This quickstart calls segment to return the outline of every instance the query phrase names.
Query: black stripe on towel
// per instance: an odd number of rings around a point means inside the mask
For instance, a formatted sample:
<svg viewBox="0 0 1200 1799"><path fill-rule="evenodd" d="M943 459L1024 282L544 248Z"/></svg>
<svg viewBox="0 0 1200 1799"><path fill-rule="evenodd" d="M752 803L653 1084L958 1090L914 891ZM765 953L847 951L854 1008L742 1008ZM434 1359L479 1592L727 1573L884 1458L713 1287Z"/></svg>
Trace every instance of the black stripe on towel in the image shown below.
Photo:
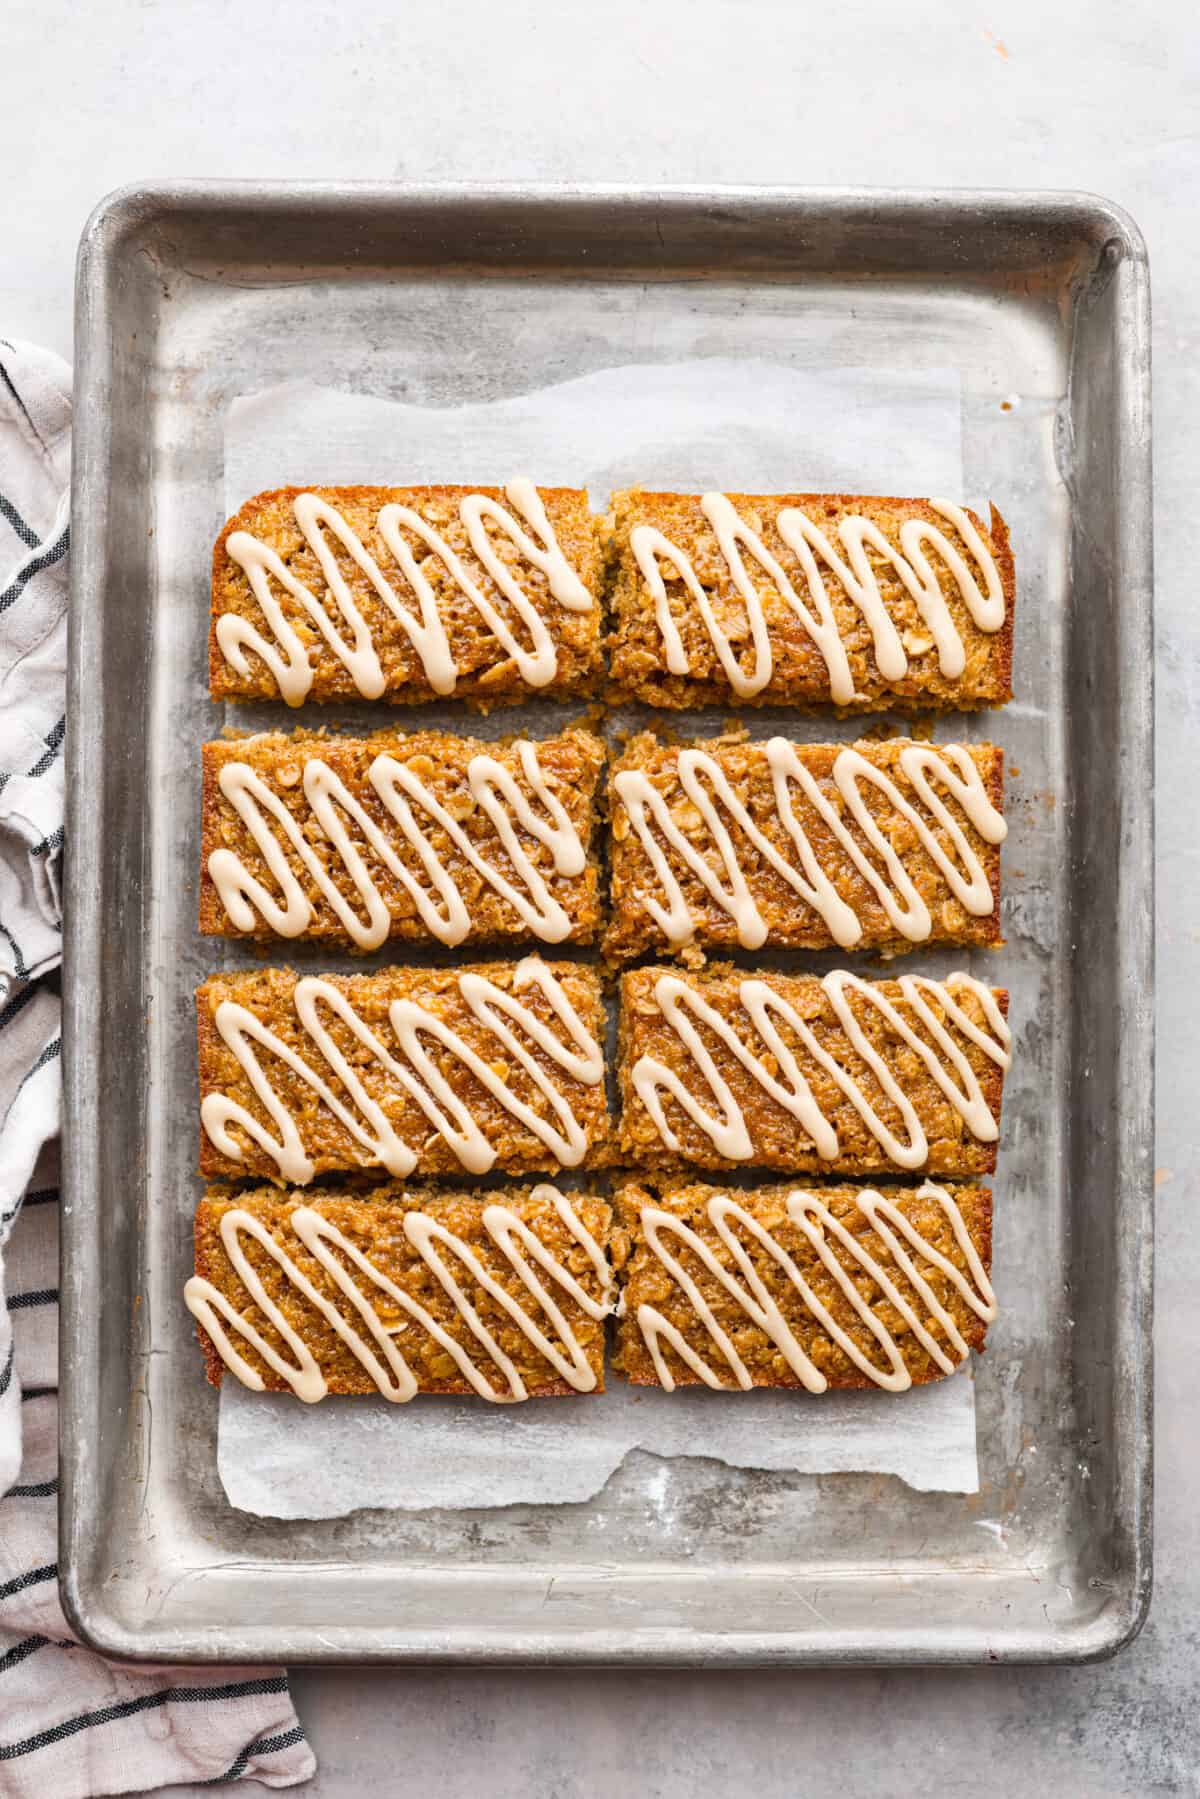
<svg viewBox="0 0 1200 1799"><path fill-rule="evenodd" d="M51 1041L44 1049L38 1058L25 1074L19 1085L14 1099L19 1096L25 1085L46 1065L61 1055L61 1036Z"/></svg>
<svg viewBox="0 0 1200 1799"><path fill-rule="evenodd" d="M0 492L0 516L6 519L15 533L29 550L35 548L40 540L38 536L21 515L17 509L5 495Z"/></svg>
<svg viewBox="0 0 1200 1799"><path fill-rule="evenodd" d="M35 983L23 988L0 1012L0 1030L6 1028L32 1001L39 989Z"/></svg>
<svg viewBox="0 0 1200 1799"><path fill-rule="evenodd" d="M33 557L0 595L0 613L6 611L18 600L28 584L33 578L64 559L69 550L69 526L64 526L59 536L38 556Z"/></svg>
<svg viewBox="0 0 1200 1799"><path fill-rule="evenodd" d="M57 1495L59 1488L58 1475L41 1483L30 1483L11 1487L3 1497L4 1499L19 1498L41 1498Z"/></svg>
<svg viewBox="0 0 1200 1799"><path fill-rule="evenodd" d="M2 361L0 361L0 378L22 415L26 420L39 444L45 449L43 440L35 425L21 396ZM7 340L0 340L1 345L15 355L14 345Z"/></svg>
<svg viewBox="0 0 1200 1799"><path fill-rule="evenodd" d="M28 770L26 778L35 778L44 775L55 761L62 747L65 738L66 720L64 715L45 737L46 751L33 767Z"/></svg>
<svg viewBox="0 0 1200 1799"><path fill-rule="evenodd" d="M64 828L60 827L32 848L29 853L36 856L44 855L62 846L64 839Z"/></svg>
<svg viewBox="0 0 1200 1799"><path fill-rule="evenodd" d="M57 1578L58 1572L56 1563L34 1568L0 1586L0 1600L3 1600L29 1588Z"/></svg>
<svg viewBox="0 0 1200 1799"><path fill-rule="evenodd" d="M23 1661L50 1642L49 1638L38 1635L33 1635L20 1641L4 1654L0 1656L0 1674Z"/></svg>
<svg viewBox="0 0 1200 1799"><path fill-rule="evenodd" d="M245 1747L227 1770L201 1784L215 1785L240 1778L253 1756L270 1754L296 1745L304 1741L304 1731L298 1726L286 1732L259 1737Z"/></svg>
<svg viewBox="0 0 1200 1799"><path fill-rule="evenodd" d="M34 1308L57 1303L59 1299L59 1288L46 1288L37 1290L30 1290L8 1296L7 1303L9 1311Z"/></svg>
<svg viewBox="0 0 1200 1799"><path fill-rule="evenodd" d="M0 921L0 933L10 946L13 958L13 972L17 980L26 981L29 973L22 949L6 926Z"/></svg>
<svg viewBox="0 0 1200 1799"><path fill-rule="evenodd" d="M173 1703L206 1703L241 1697L286 1692L286 1676L280 1675L208 1687L171 1687L64 1720L57 1725L34 1736L9 1744L0 1745L0 1762L10 1760L62 1741L80 1732L102 1724L112 1723L140 1712Z"/></svg>

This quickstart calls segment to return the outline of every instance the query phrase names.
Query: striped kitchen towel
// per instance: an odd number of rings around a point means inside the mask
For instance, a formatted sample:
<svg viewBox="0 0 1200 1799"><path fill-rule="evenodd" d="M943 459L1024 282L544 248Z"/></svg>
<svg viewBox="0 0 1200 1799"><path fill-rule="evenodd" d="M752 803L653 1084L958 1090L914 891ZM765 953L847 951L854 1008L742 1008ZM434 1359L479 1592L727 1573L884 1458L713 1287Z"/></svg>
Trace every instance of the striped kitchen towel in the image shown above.
<svg viewBox="0 0 1200 1799"><path fill-rule="evenodd" d="M86 1799L186 1782L254 1779L279 1788L306 1780L316 1767L280 1670L245 1668L133 1668L107 1662L76 1644L59 1607L56 1563L57 1473L58 1132L61 1046L57 976L61 944L58 876L62 845L70 419L70 375L58 357L0 339L0 1799Z"/></svg>

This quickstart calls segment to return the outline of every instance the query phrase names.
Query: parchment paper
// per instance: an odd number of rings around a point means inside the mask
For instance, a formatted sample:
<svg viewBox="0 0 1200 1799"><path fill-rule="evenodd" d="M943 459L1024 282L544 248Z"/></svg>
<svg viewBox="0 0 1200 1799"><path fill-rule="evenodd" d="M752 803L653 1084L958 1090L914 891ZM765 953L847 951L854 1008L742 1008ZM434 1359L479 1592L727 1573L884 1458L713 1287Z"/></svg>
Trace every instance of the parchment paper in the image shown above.
<svg viewBox="0 0 1200 1799"><path fill-rule="evenodd" d="M716 360L616 368L498 402L437 410L291 383L235 400L225 424L225 501L229 514L259 490L289 484L458 482L496 484L520 472L543 484L586 485L596 505L613 489L635 483L685 490L911 492L963 497L959 378L955 371L801 370L764 361ZM967 1372L903 1396L674 1393L630 1389L614 1375L604 1396L500 1407L428 1397L401 1409L371 1397L306 1408L289 1396L252 1395L230 1379L221 1388L218 1455L220 1476L231 1504L263 1516L325 1518L365 1508L469 1508L578 1502L596 1493L631 1451L712 1458L736 1466L808 1472L864 1471L897 1475L915 1489L977 1492L974 1385ZM446 704L421 709L422 726L471 729L461 710Z"/></svg>
<svg viewBox="0 0 1200 1799"><path fill-rule="evenodd" d="M290 382L234 401L225 429L225 501L228 514L260 490L289 484L412 483L435 481L497 485L519 472L542 484L585 485L597 505L614 489L636 484L686 491L736 487L740 491L908 492L962 496L960 380L956 371L800 370L761 360L714 359L677 364L622 366L495 403L436 410Z"/></svg>
<svg viewBox="0 0 1200 1799"><path fill-rule="evenodd" d="M472 1509L535 1501L540 1504L576 1503L596 1494L633 1448L665 1457L701 1455L736 1466L815 1473L862 1471L896 1474L917 1490L977 1491L974 1384L966 1370L943 1382L895 1396L871 1392L815 1396L767 1391L734 1395L632 1388L611 1373L606 1394L499 1406L429 1397L398 1408L373 1398L342 1399L303 1409L290 1395L254 1395L230 1380L221 1388L218 1470L229 1499L241 1509L272 1517L334 1517L367 1507Z"/></svg>

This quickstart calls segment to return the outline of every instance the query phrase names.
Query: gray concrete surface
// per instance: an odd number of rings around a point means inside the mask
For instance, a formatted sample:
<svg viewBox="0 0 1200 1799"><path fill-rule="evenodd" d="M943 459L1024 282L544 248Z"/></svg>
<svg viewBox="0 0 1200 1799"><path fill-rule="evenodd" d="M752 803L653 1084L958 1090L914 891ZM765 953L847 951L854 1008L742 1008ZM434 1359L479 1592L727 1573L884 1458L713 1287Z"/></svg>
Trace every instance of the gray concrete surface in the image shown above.
<svg viewBox="0 0 1200 1799"><path fill-rule="evenodd" d="M1073 187L1098 191L1128 206L1148 236L1154 280L1158 607L1159 1201L1157 1590L1143 1637L1112 1664L1084 1669L789 1676L298 1672L294 1691L321 1762L312 1799L419 1792L442 1799L576 1799L602 1792L665 1795L754 1793L756 1799L960 1792L1112 1799L1200 1792L1200 1529L1197 1524L1200 1206L1194 1080L1200 1060L1200 848L1193 767L1200 716L1192 487L1200 470L1200 43L1192 5L1048 0L776 0L610 0L604 7L567 0L448 0L420 8L401 1L95 0L8 0L0 9L0 329L69 350L72 264L80 224L100 194L126 180L179 175L895 183Z"/></svg>

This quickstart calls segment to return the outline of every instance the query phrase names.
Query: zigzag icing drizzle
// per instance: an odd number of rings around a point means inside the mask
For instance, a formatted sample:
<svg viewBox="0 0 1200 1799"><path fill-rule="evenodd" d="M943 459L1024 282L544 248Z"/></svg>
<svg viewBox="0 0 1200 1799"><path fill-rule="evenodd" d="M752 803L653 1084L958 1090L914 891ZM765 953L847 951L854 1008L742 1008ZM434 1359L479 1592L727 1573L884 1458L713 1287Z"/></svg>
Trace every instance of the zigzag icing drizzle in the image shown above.
<svg viewBox="0 0 1200 1799"><path fill-rule="evenodd" d="M368 579L378 598L403 629L435 694L452 694L459 676L436 593L403 533L410 531L439 562L531 687L545 687L557 676L557 649L544 617L497 550L484 522L489 521L510 540L521 558L544 575L554 600L570 611L589 612L596 602L561 550L535 485L523 476L507 484L504 495L534 535L524 529L510 511L488 496L472 492L459 501L459 512L474 553L510 605L528 638L528 648L467 571L445 539L413 509L394 503L383 506L375 524L418 604L417 613L402 599L342 514L318 494L302 493L292 502L295 520L318 561L326 586L324 596L314 595L288 568L273 548L245 530L232 533L224 544L228 556L245 572L271 636L237 613L221 614L216 623L216 640L223 657L239 675L250 676L249 649L268 667L288 705L301 705L314 681L307 648L273 591L273 583L296 601L366 699L377 699L385 691L386 679L372 635L326 537L328 532Z"/></svg>
<svg viewBox="0 0 1200 1799"><path fill-rule="evenodd" d="M418 1153L401 1138L322 1022L321 1005L337 1015L367 1051L416 1104L468 1171L478 1174L492 1168L496 1155L464 1101L433 1061L422 1040L427 1037L451 1054L521 1126L534 1135L563 1167L577 1167L587 1153L588 1137L563 1092L510 1026L509 1020L572 1081L594 1087L604 1080L603 1056L553 972L533 956L516 965L511 994L471 970L458 976L459 993L477 1021L510 1060L524 1069L548 1104L555 1119L544 1118L514 1092L491 1065L442 1020L412 999L392 1000L388 1016L402 1060L381 1043L340 989L321 977L304 977L296 982L292 1002L301 1025L351 1099L348 1105L320 1074L246 1008L229 999L218 1004L213 1021L278 1132L277 1137L244 1106L223 1093L209 1092L201 1102L201 1123L218 1152L236 1162L243 1152L228 1127L236 1123L275 1163L282 1178L295 1185L307 1184L315 1173L297 1124L264 1070L257 1048L280 1060L305 1082L363 1150L363 1166L380 1165L403 1179L417 1166ZM566 1043L516 996L531 985L539 987L566 1033Z"/></svg>
<svg viewBox="0 0 1200 1799"><path fill-rule="evenodd" d="M762 979L741 980L738 997L764 1047L761 1055L745 1045L726 1019L687 981L670 973L659 976L654 987L655 1001L694 1065L686 1080L653 1055L642 1055L632 1069L632 1086L670 1152L680 1153L679 1139L667 1121L661 1095L668 1094L709 1138L718 1154L728 1161L750 1161L755 1147L744 1113L695 1024L699 1020L771 1097L795 1119L822 1159L833 1161L840 1152L836 1129L822 1111L775 1019L787 1024L844 1095L890 1160L903 1169L918 1170L928 1157L928 1142L916 1110L891 1068L869 1040L852 1011L847 995L850 989L877 1008L891 1028L914 1053L977 1141L995 1142L999 1128L972 1067L924 996L930 995L959 1032L1002 1069L1008 1069L1011 1032L991 990L965 973L952 974L943 983L921 976L903 976L898 983L907 1006L923 1025L936 1048L919 1035L880 989L846 970L835 970L820 982L848 1041L899 1114L908 1140L901 1139L879 1117L865 1091L820 1043L792 1003ZM989 1028L985 1032L957 1002L954 995L966 990L977 996ZM706 1085L713 1112L696 1093L698 1084ZM768 1055L778 1073L765 1064Z"/></svg>
<svg viewBox="0 0 1200 1799"><path fill-rule="evenodd" d="M698 748L680 750L676 763L679 785L704 822L707 838L690 840L675 821L667 798L644 770L621 770L613 783L667 903L645 889L637 895L672 947L691 941L695 926L679 881L655 833L701 882L712 900L734 921L740 945L759 949L769 936L719 807L723 808L761 857L819 915L837 946L849 950L863 932L857 914L835 889L793 807L789 786L794 782L873 891L894 930L914 943L927 940L933 931L930 910L863 799L861 784L872 783L913 829L954 896L972 916L989 916L996 901L979 855L931 782L936 780L957 802L983 841L998 845L1007 834L1004 820L991 803L975 763L963 747L908 744L899 752L900 767L927 812L949 837L955 856L949 856L926 815L917 810L893 778L852 746L841 751L833 764L832 779L867 844L850 831L803 761L799 747L777 736L764 745L779 819L795 848L796 860L788 859L756 824L715 757ZM725 880L709 863L710 845L720 858ZM880 874L867 849L881 860L887 875Z"/></svg>
<svg viewBox="0 0 1200 1799"><path fill-rule="evenodd" d="M963 675L966 650L926 550L927 545L945 562L976 627L990 635L1004 627L1004 590L991 551L964 510L945 500L930 500L929 506L957 530L983 578L983 591L970 567L946 535L926 519L909 518L900 526L898 549L870 519L851 513L839 519L836 532L848 560L843 560L819 526L797 507L782 508L774 524L780 537L799 562L807 585L807 600L801 597L784 569L725 494L705 494L700 503L742 602L754 654L752 670L746 673L687 555L657 528L642 524L631 531L630 545L654 601L669 674L685 676L692 670L660 566L665 561L676 570L699 614L727 679L738 697L751 698L769 685L775 664L762 599L746 567L743 548L770 579L819 652L828 670L831 699L845 705L856 699L848 657L817 560L824 561L870 628L875 663L883 680L897 683L907 674L909 657L884 601L867 552L869 547L890 564L912 599L937 651L942 675L951 680Z"/></svg>
<svg viewBox="0 0 1200 1799"><path fill-rule="evenodd" d="M255 1214L236 1207L222 1214L219 1229L223 1248L251 1300L282 1339L288 1354L283 1354L208 1280L194 1275L185 1285L185 1301L226 1365L246 1387L262 1392L265 1381L234 1345L231 1332L244 1339L306 1404L321 1400L329 1390L318 1361L267 1290L243 1249L242 1236L252 1237L277 1264L293 1287L319 1311L389 1402L407 1403L419 1386L394 1339L412 1319L439 1344L477 1395L496 1404L528 1398L520 1371L486 1325L441 1252L450 1252L562 1378L577 1392L593 1391L597 1378L561 1306L536 1268L595 1321L611 1312L611 1272L607 1258L572 1205L558 1190L545 1184L534 1189L531 1198L551 1202L565 1228L589 1258L599 1286L599 1299L586 1290L510 1207L496 1202L482 1210L483 1227L555 1334L549 1337L528 1309L488 1272L469 1245L428 1214L414 1209L403 1213L403 1235L427 1266L506 1385L498 1389L449 1332L419 1302L376 1267L353 1242L315 1208L300 1206L289 1215L289 1228L330 1277L348 1305L331 1299L308 1278ZM403 1309L403 1322L385 1327L363 1287L375 1286ZM337 1258L333 1248L349 1259L354 1273Z"/></svg>
<svg viewBox="0 0 1200 1799"><path fill-rule="evenodd" d="M528 930L545 942L559 943L570 935L572 923L518 836L518 827L550 850L557 875L578 877L586 866L586 852L568 813L546 783L533 743L523 740L514 746L536 807L510 770L489 754L476 754L468 764L467 781L474 801L492 822L516 880L481 852L429 788L406 763L386 753L374 758L366 777L395 824L397 838L407 842L417 856L427 881L420 881L397 852L396 841L376 823L327 762L316 756L306 758L302 776L304 796L353 885L359 907L343 894L312 847L292 812L249 764L234 760L221 765L219 790L244 823L282 893L281 901L252 874L240 856L226 847L211 852L206 865L225 910L238 930L255 929L255 907L273 932L287 938L301 937L311 924L314 908L284 849L289 845L350 938L362 949L375 949L389 937L390 911L346 822L403 886L426 929L444 945L457 945L470 933L471 913L455 880L436 853L414 807L444 831L469 865L512 906Z"/></svg>
<svg viewBox="0 0 1200 1799"><path fill-rule="evenodd" d="M951 1315L909 1253L939 1269L978 1318L990 1324L997 1316L996 1298L957 1204L945 1189L926 1183L917 1196L934 1200L949 1221L971 1280L922 1235L894 1202L870 1188L857 1194L856 1208L870 1223L918 1301L915 1306L894 1277L812 1191L795 1190L786 1201L789 1220L806 1239L880 1349L888 1366L879 1368L828 1311L785 1248L731 1194L713 1194L706 1207L709 1220L735 1265L725 1267L711 1246L679 1216L662 1208L645 1206L640 1215L647 1245L684 1293L738 1388L751 1389L753 1378L694 1279L665 1240L671 1236L687 1247L751 1322L771 1340L806 1390L825 1392L828 1382L804 1351L754 1265L737 1231L753 1237L784 1273L818 1327L841 1348L861 1374L887 1392L910 1388L913 1380L896 1339L857 1288L854 1272L865 1271L942 1372L949 1375L970 1352ZM650 1304L641 1304L635 1317L662 1386L673 1391L676 1382L661 1347L662 1340L709 1388L723 1390L727 1384L671 1321ZM927 1327L932 1319L949 1341L950 1354ZM851 1259L849 1270L838 1257L835 1244Z"/></svg>

